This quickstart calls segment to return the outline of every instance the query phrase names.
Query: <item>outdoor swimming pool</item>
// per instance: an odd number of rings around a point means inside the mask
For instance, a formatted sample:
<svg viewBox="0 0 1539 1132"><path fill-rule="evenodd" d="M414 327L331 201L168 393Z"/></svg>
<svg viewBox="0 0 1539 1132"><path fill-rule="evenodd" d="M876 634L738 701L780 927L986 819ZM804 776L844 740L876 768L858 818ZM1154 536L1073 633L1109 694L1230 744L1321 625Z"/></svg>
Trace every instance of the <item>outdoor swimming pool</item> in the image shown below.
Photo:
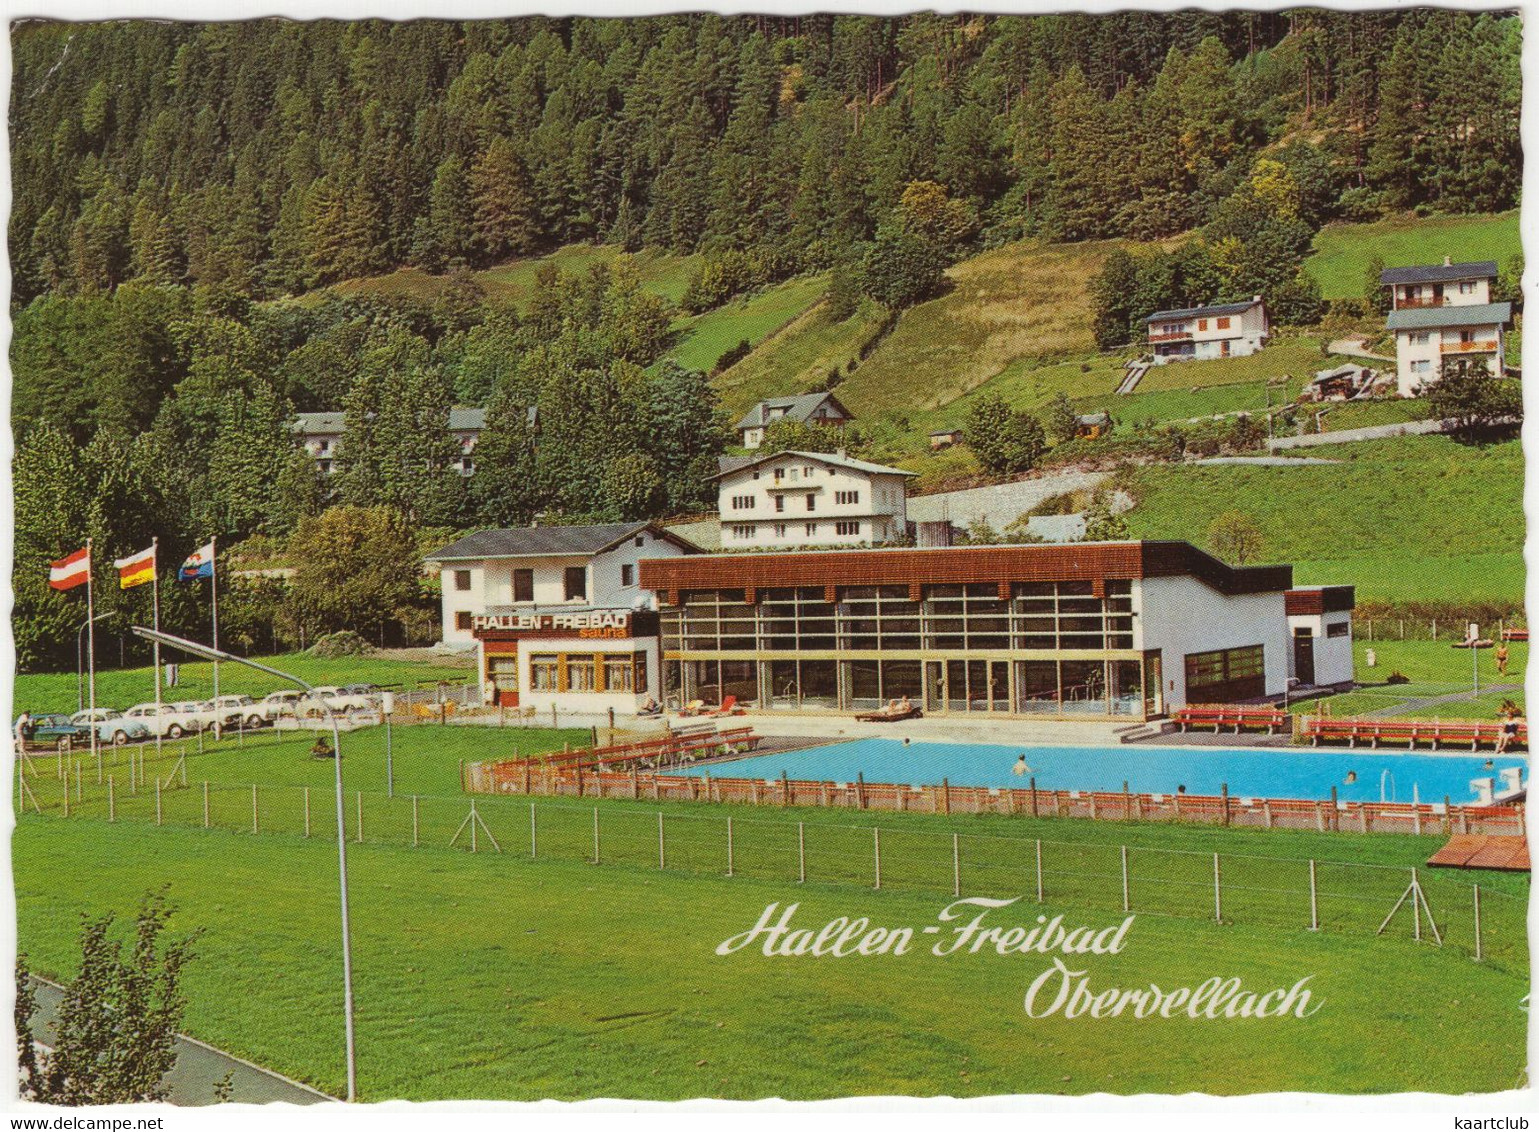
<svg viewBox="0 0 1539 1132"><path fill-rule="evenodd" d="M865 781L914 785L939 784L944 777L953 785L1024 788L1033 775L1039 789L1121 791L1125 780L1134 793L1171 794L1181 786L1191 795L1218 795L1226 783L1232 796L1327 800L1334 785L1342 802L1412 801L1414 789L1423 803L1441 803L1446 795L1456 805L1478 801L1469 780L1494 777L1498 794L1504 789L1499 773L1505 768L1519 767L1527 784L1527 764L1524 755L1496 756L1487 770L1487 755L1457 756L1368 751L1330 752L1293 748L1218 749L1163 747L1033 747L936 743L872 738L686 768L670 773L778 780L783 772L793 780L852 782L862 773ZM1030 770L1016 776L1013 768L1023 753Z"/></svg>

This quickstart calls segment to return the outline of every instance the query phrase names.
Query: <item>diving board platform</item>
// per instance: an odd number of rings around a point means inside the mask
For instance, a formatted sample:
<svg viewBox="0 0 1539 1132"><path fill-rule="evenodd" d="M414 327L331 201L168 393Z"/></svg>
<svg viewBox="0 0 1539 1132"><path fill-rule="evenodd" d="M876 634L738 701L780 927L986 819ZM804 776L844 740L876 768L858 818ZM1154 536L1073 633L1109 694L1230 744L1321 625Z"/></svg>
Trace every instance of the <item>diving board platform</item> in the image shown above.
<svg viewBox="0 0 1539 1132"><path fill-rule="evenodd" d="M1484 869L1506 871L1531 871L1530 857L1526 838L1514 836L1456 835L1426 862L1429 867Z"/></svg>

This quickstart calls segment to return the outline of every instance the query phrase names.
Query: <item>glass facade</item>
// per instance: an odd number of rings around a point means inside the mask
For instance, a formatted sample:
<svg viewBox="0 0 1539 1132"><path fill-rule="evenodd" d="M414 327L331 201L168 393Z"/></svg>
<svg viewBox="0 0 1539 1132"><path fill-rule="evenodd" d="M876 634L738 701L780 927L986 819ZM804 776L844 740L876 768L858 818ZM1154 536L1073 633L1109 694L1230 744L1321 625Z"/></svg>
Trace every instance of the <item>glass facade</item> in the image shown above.
<svg viewBox="0 0 1539 1132"><path fill-rule="evenodd" d="M1158 667L1148 687L1145 657L1133 651L1132 583L1108 579L1099 598L1090 582L996 583L840 586L832 592L820 586L759 589L751 603L742 589L687 591L660 613L668 702L718 702L727 695L766 707L868 710L905 698L929 712L1141 717L1159 712Z"/></svg>

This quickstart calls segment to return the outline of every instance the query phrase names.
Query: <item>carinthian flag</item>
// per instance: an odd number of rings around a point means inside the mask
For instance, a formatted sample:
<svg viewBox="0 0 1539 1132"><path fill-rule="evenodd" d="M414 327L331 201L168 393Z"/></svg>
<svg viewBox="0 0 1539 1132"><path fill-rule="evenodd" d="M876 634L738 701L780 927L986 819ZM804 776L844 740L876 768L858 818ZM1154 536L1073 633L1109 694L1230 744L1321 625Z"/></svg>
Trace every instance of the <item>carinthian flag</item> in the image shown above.
<svg viewBox="0 0 1539 1132"><path fill-rule="evenodd" d="M189 581L212 577L214 570L214 543L210 542L192 553L181 566L178 575L180 581Z"/></svg>
<svg viewBox="0 0 1539 1132"><path fill-rule="evenodd" d="M58 590L66 590L88 583L90 576L90 561L89 548L83 548L59 560L51 563L49 585Z"/></svg>
<svg viewBox="0 0 1539 1132"><path fill-rule="evenodd" d="M120 588L125 589L152 582L155 576L156 563L155 556L155 548L153 547L124 558L115 560L114 565L120 570Z"/></svg>

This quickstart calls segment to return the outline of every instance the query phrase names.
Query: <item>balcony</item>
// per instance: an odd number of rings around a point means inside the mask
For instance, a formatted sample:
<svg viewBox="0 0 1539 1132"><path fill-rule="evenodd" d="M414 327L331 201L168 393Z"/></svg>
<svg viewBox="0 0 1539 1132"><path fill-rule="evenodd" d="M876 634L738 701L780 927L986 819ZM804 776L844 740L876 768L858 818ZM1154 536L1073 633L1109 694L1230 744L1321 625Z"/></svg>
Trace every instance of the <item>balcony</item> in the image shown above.
<svg viewBox="0 0 1539 1132"><path fill-rule="evenodd" d="M1440 308L1451 305L1447 297L1434 297L1414 298L1397 296L1395 300L1395 309L1429 309Z"/></svg>
<svg viewBox="0 0 1539 1132"><path fill-rule="evenodd" d="M1456 342L1442 342L1441 347L1441 353L1449 354L1496 353L1499 349L1499 341L1493 340L1462 341Z"/></svg>
<svg viewBox="0 0 1539 1132"><path fill-rule="evenodd" d="M1147 341L1151 344L1156 344L1187 341L1193 340L1193 332L1189 331L1159 334L1149 334Z"/></svg>

